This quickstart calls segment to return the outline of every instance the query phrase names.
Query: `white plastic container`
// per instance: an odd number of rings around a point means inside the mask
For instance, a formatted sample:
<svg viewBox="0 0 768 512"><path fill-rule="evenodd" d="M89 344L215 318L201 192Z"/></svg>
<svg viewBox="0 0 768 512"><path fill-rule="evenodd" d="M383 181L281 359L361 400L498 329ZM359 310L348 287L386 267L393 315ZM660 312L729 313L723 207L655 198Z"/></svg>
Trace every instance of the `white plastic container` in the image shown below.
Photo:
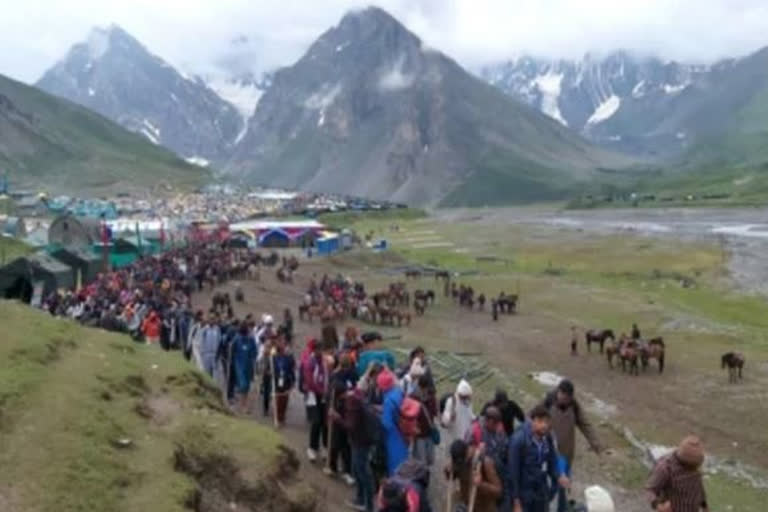
<svg viewBox="0 0 768 512"><path fill-rule="evenodd" d="M588 512L615 512L615 506L611 496L606 489L599 486L590 486L585 491L585 499Z"/></svg>

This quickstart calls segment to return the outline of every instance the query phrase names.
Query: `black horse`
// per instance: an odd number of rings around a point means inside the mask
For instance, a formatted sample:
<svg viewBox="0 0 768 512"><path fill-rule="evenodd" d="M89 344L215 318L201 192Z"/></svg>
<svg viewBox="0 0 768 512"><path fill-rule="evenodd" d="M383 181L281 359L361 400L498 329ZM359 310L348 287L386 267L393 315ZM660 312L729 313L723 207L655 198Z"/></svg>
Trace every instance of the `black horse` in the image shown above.
<svg viewBox="0 0 768 512"><path fill-rule="evenodd" d="M721 357L721 369L725 369L727 367L729 371L729 382L734 383L742 379L742 371L746 360L742 354L733 352L728 352Z"/></svg>
<svg viewBox="0 0 768 512"><path fill-rule="evenodd" d="M604 346L605 342L609 339L615 342L615 337L614 332L610 329L605 329L603 330L590 330L586 331L585 335L585 339L588 350L588 352L591 352L591 343L598 343L600 347L600 353L602 354L604 351Z"/></svg>

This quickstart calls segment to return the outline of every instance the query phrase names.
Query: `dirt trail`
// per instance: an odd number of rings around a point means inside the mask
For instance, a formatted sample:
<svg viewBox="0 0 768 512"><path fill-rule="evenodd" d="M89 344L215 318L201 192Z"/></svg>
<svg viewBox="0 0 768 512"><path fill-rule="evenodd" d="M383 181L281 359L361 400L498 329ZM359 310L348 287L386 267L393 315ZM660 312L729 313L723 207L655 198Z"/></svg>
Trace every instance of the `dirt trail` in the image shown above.
<svg viewBox="0 0 768 512"><path fill-rule="evenodd" d="M516 326L513 337L516 347L514 358L503 347L512 341L507 339L512 333L505 332L502 337L497 336L499 329L507 330L516 319L508 319L506 324L490 325L485 315L467 314L460 323L456 321L456 311L449 307L432 309L426 317L417 320L410 330L403 330L404 336L417 335L424 329L444 329L446 339L458 339L473 340L473 348L494 356L494 365L505 370L528 371L541 368L559 368L563 358L554 350L545 365L524 363L542 355L539 339L532 333L541 332L536 326ZM235 313L241 318L249 312L257 316L267 312L279 322L284 308L295 308L308 284L312 273L336 272L325 262L303 262L292 285L279 283L270 270L263 270L260 283L244 282L245 302L234 304ZM322 463L312 464L307 461L305 452L308 444L308 431L302 397L295 391L290 399L287 423L283 430L289 444L297 453L301 461L301 477L317 489L319 500L326 510L343 510L345 501L353 497L354 489L322 474ZM585 454L587 448L580 444L574 495L581 498L585 484L600 483L611 490L622 512L640 512L648 509L637 490L629 491L608 483L605 476L608 466L621 466L624 455L607 455L612 461ZM436 510L444 510L445 482L440 473L446 462L444 445L437 448L437 455L430 487L431 500ZM318 335L319 321L312 324L295 320L295 354L299 353L307 337ZM252 400L253 419L271 426L272 418L262 418L259 391L254 389ZM193 301L196 307L208 308L211 293L207 291L196 296ZM583 372L568 372L580 381L586 380L591 370L584 368ZM218 289L232 293L236 282L229 282ZM523 339L534 339L533 345L519 342ZM489 397L478 397L478 407Z"/></svg>

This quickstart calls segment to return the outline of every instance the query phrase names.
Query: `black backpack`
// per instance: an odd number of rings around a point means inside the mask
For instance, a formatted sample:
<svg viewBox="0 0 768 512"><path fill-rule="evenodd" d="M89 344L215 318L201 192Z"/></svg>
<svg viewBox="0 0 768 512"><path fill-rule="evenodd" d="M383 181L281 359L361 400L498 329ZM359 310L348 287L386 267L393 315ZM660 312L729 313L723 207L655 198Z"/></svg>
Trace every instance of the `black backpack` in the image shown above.
<svg viewBox="0 0 768 512"><path fill-rule="evenodd" d="M374 446L382 443L384 439L383 426L379 416L373 405L367 401L363 401L362 406L362 414L363 424L362 426L365 432L365 436L368 440L369 445Z"/></svg>
<svg viewBox="0 0 768 512"><path fill-rule="evenodd" d="M444 412L446 405L448 399L454 395L454 393L452 392L448 392L441 396L440 400L439 401L439 410L441 415Z"/></svg>

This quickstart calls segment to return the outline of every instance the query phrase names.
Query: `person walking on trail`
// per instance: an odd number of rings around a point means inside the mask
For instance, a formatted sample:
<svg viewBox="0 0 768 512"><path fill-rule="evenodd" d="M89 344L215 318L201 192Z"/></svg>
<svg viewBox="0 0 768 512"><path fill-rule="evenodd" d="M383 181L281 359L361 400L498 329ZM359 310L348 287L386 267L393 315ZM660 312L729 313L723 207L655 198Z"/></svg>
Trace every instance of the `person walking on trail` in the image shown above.
<svg viewBox="0 0 768 512"><path fill-rule="evenodd" d="M278 335L276 349L276 353L273 357L274 383L275 389L275 402L277 421L280 426L284 425L287 411L290 394L295 384L296 378L296 364L293 354L289 353L287 347L287 341L282 335Z"/></svg>
<svg viewBox="0 0 768 512"><path fill-rule="evenodd" d="M247 413L248 397L254 376L255 363L257 354L257 349L255 340L249 331L247 324L243 323L240 327L239 332L232 344L232 367L234 375L235 385L235 389L238 399L238 407L241 414Z"/></svg>
<svg viewBox="0 0 768 512"><path fill-rule="evenodd" d="M588 420L581 405L575 398L575 389L571 380L563 379L554 391L549 393L543 403L550 413L552 430L558 443L559 455L559 464L564 468L563 472L570 478L572 473L575 453L575 432L577 427L586 438L591 448L597 453L601 453L601 447L594 429ZM565 489L559 489L558 494L558 512L567 512L567 498Z"/></svg>
<svg viewBox="0 0 768 512"><path fill-rule="evenodd" d="M570 481L558 463L557 446L551 433L551 416L549 411L544 405L538 405L530 412L530 420L514 433L510 442L507 475L507 483L513 512L548 512L550 503L557 493L558 485L562 488L570 488Z"/></svg>
<svg viewBox="0 0 768 512"><path fill-rule="evenodd" d="M421 413L419 419L420 433L413 442L412 457L422 462L429 471L435 460L435 445L440 442L440 433L436 426L436 421L438 413L438 406L434 391L431 387L431 378L425 373L419 377L416 387L409 395L420 402L422 407Z"/></svg>
<svg viewBox="0 0 768 512"><path fill-rule="evenodd" d="M465 441L472 446L478 447L482 445L484 449L484 455L494 461L496 471L501 481L505 481L508 459L508 437L505 432L502 422L502 414L496 406L488 406L480 417L474 420L467 434ZM498 504L502 510L509 510L508 492L504 489L502 495L499 499Z"/></svg>
<svg viewBox="0 0 768 512"><path fill-rule="evenodd" d="M351 360L348 354L342 354L338 367L330 376L329 385L329 394L328 399L329 417L342 417L344 413L344 396L347 391L356 387L357 377L355 369L352 367ZM342 479L349 485L354 485L354 480L352 476L351 453L347 430L337 422L331 419L334 427L330 429L329 452L329 464L323 468L324 473L330 476L339 474L338 460L341 458L343 473L341 473Z"/></svg>
<svg viewBox="0 0 768 512"><path fill-rule="evenodd" d="M451 501L460 506L469 507L474 504L473 512L497 512L497 503L503 492L503 484L497 472L495 464L491 457L486 456L484 445L472 445L462 440L455 440L450 446L450 463L445 469L446 476L449 480L449 490L454 488L454 480L458 481L458 490Z"/></svg>
<svg viewBox="0 0 768 512"><path fill-rule="evenodd" d="M640 340L641 338L641 334L638 325L635 323L632 324L631 334L631 338L636 341Z"/></svg>
<svg viewBox="0 0 768 512"><path fill-rule="evenodd" d="M700 439L695 436L688 436L682 440L679 446L674 452L660 458L656 463L646 485L646 489L649 501L653 510L657 512L705 512L709 511L701 470L705 457L703 445Z"/></svg>
<svg viewBox="0 0 768 512"><path fill-rule="evenodd" d="M363 344L362 351L358 356L357 367L358 376L362 376L369 367L372 362L377 362L386 367L393 372L396 367L395 359L392 353L380 346L382 339L381 333L376 332L364 333L362 337Z"/></svg>
<svg viewBox="0 0 768 512"><path fill-rule="evenodd" d="M383 394L382 423L385 439L387 463L387 474L391 476L402 462L408 458L408 447L399 427L400 410L404 397L403 391L396 384L396 377L390 370L384 369L377 376L376 384Z"/></svg>
<svg viewBox="0 0 768 512"><path fill-rule="evenodd" d="M374 481L369 460L379 422L378 418L372 410L366 408L363 391L356 387L345 392L342 398L343 406L336 410L332 409L329 413L335 429L337 425L347 431L351 452L351 462L352 476L356 485L356 495L353 502L346 502L350 508L363 512L373 512L374 488Z"/></svg>
<svg viewBox="0 0 768 512"><path fill-rule="evenodd" d="M283 314L283 321L279 329L282 330L287 344L292 345L294 334L294 322L290 308L285 308Z"/></svg>
<svg viewBox="0 0 768 512"><path fill-rule="evenodd" d="M157 312L152 310L142 324L142 332L145 338L146 344L151 345L159 344L162 325L162 322Z"/></svg>
<svg viewBox="0 0 768 512"><path fill-rule="evenodd" d="M481 411L481 415L485 415L488 408L492 406L496 407L501 414L502 419L501 422L507 436L512 435L515 429L515 421L522 425L525 421L525 415L523 411L517 403L509 398L506 392L501 389L497 389L493 400L484 405Z"/></svg>
<svg viewBox="0 0 768 512"><path fill-rule="evenodd" d="M462 379L457 386L455 393L447 398L442 411L441 422L442 426L447 430L447 445L450 446L452 442L458 439L463 440L475 417L472 405L472 388L466 380Z"/></svg>
<svg viewBox="0 0 768 512"><path fill-rule="evenodd" d="M270 416L270 407L273 389L273 382L274 376L272 366L273 358L276 353L276 337L273 336L265 341L260 347L258 359L258 366L261 377L261 383L260 390L262 397L262 407L264 419Z"/></svg>
<svg viewBox="0 0 768 512"><path fill-rule="evenodd" d="M219 351L219 346L221 342L221 330L213 315L208 318L206 325L202 330L200 338L200 360L202 364L201 370L206 372L209 376L214 377L214 372Z"/></svg>
<svg viewBox="0 0 768 512"><path fill-rule="evenodd" d="M302 362L302 379L305 396L305 403L307 410L307 416L310 423L309 440L309 446L307 450L307 457L312 462L317 460L321 442L323 447L327 447L327 435L326 406L325 399L328 387L328 369L319 343L314 339L309 341L312 351Z"/></svg>

